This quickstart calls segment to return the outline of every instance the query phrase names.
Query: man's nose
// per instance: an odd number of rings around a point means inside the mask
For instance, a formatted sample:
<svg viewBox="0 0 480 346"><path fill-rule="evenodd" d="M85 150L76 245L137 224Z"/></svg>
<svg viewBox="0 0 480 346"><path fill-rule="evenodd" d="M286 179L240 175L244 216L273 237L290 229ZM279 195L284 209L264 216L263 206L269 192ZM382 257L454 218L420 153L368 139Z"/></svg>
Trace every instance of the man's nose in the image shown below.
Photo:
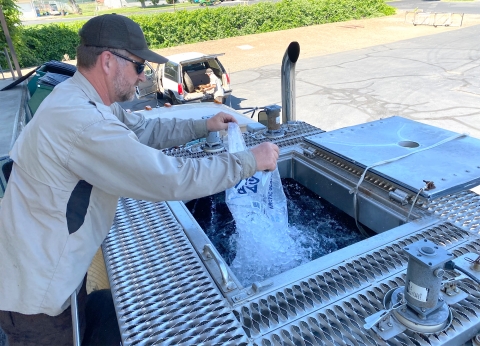
<svg viewBox="0 0 480 346"><path fill-rule="evenodd" d="M146 80L145 72L143 70L142 72L138 77L139 81L143 82L147 81Z"/></svg>

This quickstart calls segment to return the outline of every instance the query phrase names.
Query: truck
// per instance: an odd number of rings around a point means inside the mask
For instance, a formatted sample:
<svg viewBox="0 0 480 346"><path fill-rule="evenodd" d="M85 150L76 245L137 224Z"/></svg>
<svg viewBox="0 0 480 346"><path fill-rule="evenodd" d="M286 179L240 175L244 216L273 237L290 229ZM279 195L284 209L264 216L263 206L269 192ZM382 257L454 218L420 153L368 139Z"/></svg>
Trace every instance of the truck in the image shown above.
<svg viewBox="0 0 480 346"><path fill-rule="evenodd" d="M295 113L295 68L300 46L290 45L285 54L281 68L282 107L260 106L257 122L224 105L190 104L141 111L147 117L185 117L200 118L220 110L228 111L244 123L243 137L248 147L267 141L275 142L281 149L278 165L281 178L294 180L305 189L296 194L301 198L306 190L343 212L342 219L349 219L362 239L271 277L263 277L247 284L239 280L222 249L221 234L231 221L216 222L220 207L200 209L198 213L215 222L213 232L202 226L194 210L197 201L170 201L150 202L121 197L110 233L101 246L122 338L123 344L200 345L461 345L473 339L480 329L479 262L480 196L469 189L480 184L478 169L480 142L474 138L396 116L328 131L298 120ZM216 155L223 150L210 151L209 138L224 140L221 134L180 147L163 149L163 153L172 157L195 158ZM308 222L328 207L312 209L306 202L303 221ZM8 167L4 166L2 182L8 182ZM330 241L334 234L322 240Z"/></svg>

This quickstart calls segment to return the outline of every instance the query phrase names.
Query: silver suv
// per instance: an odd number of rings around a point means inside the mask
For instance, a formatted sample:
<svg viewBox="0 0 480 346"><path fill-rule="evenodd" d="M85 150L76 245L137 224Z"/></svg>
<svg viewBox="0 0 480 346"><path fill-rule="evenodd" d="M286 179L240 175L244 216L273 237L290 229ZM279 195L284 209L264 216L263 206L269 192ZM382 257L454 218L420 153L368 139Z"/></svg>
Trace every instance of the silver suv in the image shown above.
<svg viewBox="0 0 480 346"><path fill-rule="evenodd" d="M205 93L201 90L199 86L209 83L209 77L205 74L206 68L211 68L216 76L222 81L222 86L224 90L224 104L227 97L231 94L230 79L225 69L218 59L222 54L207 55L195 52L190 52L165 57L170 60L164 64L159 64L154 71L151 66L144 71L148 81L140 84L137 88L137 97L141 97L156 92L159 98L165 97L171 104L178 104L207 101L213 101L213 94Z"/></svg>

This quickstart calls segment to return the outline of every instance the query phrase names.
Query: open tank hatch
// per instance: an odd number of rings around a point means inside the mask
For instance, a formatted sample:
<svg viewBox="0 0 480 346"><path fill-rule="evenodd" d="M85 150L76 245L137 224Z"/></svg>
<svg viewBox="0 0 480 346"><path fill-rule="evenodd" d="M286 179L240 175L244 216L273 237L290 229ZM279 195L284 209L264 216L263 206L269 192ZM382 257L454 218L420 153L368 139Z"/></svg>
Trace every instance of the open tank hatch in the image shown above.
<svg viewBox="0 0 480 346"><path fill-rule="evenodd" d="M278 168L284 183L288 181L285 193L289 202L289 223L295 222L294 199L288 187L290 183L302 188L302 198L310 194L328 203L331 207L319 206L309 202L301 207L305 213L300 217L304 223L300 228L302 232L309 222L326 223L309 216L337 208L341 216L335 221L345 223L350 231L337 237L343 231L326 231L335 236L328 240L329 235L317 233L318 227L310 228L311 233L292 233L292 239L303 244L300 248L307 253L297 264L278 273L258 273L250 278L238 277L234 264L230 267L235 257L235 225L225 204L223 195L212 196L202 202L190 202L184 207L194 221L196 227L188 227L187 234L205 262L219 286L229 298L236 298L234 292L250 286L280 285L280 281L297 279L315 270L316 265L321 265L322 257L331 251L335 252L347 246L353 246L375 233L382 233L427 216L428 205L432 199L464 188L480 181L470 163L460 162L454 155L459 148L466 154L480 148L479 141L462 134L458 134L397 117L394 117L330 132L318 132L310 135L305 133L302 140L293 142L289 138L293 134L287 133L285 138L273 140L282 147ZM255 145L266 139L258 139L254 133L245 133L244 137L248 146ZM450 160L454 166L452 177L444 178L442 167ZM176 209L177 216L182 223L184 212ZM356 222L367 232L357 232ZM422 158L429 164L423 166Z"/></svg>
<svg viewBox="0 0 480 346"><path fill-rule="evenodd" d="M297 254L284 254L288 256L300 256L299 264L306 263L360 241L366 238L359 231L353 218L317 195L291 178L283 178L282 183L287 200L289 223L288 235L294 240L301 252ZM235 222L225 202L225 192L187 202L186 206L192 214L227 264L231 266L236 254L236 241ZM249 277L251 279L241 279L241 283L246 287L256 281L262 281L268 278L267 273L257 272L248 274L240 272L243 268L231 268L239 278ZM256 251L256 243L252 240L250 251ZM272 269L271 273L280 274L281 267L277 270ZM376 233L370 231L372 235Z"/></svg>
<svg viewBox="0 0 480 346"><path fill-rule="evenodd" d="M114 224L103 248L124 345L132 345L148 341L165 344L198 344L205 343L245 345L289 345L328 340L339 345L415 344L420 346L443 345L461 345L478 332L478 288L470 281L452 281L458 277L446 270L441 282L448 280L448 285L442 289L442 296L452 314L446 314L443 306L427 315L436 319L416 329L417 318L406 312L393 310L393 317L407 329L389 338L388 342L383 342L375 329L390 327L388 320L378 327L376 312L397 307L403 294L398 287L410 287L409 280L421 287L430 288L417 278L406 275L408 260L402 250L425 238L457 258L453 261L463 268L466 259L475 259L480 251L478 236L479 196L471 192L462 192L430 200L438 192L433 188L415 201L418 190L409 190L405 181L383 175L380 170L369 170L358 189L358 221L378 234L359 241L262 281L258 281L246 286L241 283L219 254L221 246L213 245L184 203L180 201L159 202L155 203L124 198L120 199ZM311 139L322 131L299 121L296 132L286 132L284 138L271 140L282 148L278 168L283 179L297 183L351 216L355 214L352 192L369 163L355 160ZM186 157L202 157L216 154L183 147L165 151L168 155ZM413 151L425 147L425 143L416 138L405 136L395 144L402 150ZM244 136L249 147L266 140L247 132ZM470 182L463 181L458 188L453 184L443 191L465 187ZM444 165L449 163L448 156L439 155ZM372 323L366 323L366 316L374 316ZM432 253L431 249L419 249L428 255Z"/></svg>

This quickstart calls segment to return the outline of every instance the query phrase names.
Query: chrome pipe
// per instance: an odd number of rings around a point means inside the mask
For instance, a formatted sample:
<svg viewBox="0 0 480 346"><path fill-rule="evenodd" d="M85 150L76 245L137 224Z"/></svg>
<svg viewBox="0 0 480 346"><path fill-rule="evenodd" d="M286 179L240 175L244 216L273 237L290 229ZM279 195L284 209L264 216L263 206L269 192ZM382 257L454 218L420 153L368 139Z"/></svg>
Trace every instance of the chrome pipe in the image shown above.
<svg viewBox="0 0 480 346"><path fill-rule="evenodd" d="M296 121L295 100L295 65L298 59L300 52L300 46L298 42L294 41L289 44L283 58L281 68L281 83L282 105L282 123L285 124L289 121Z"/></svg>

